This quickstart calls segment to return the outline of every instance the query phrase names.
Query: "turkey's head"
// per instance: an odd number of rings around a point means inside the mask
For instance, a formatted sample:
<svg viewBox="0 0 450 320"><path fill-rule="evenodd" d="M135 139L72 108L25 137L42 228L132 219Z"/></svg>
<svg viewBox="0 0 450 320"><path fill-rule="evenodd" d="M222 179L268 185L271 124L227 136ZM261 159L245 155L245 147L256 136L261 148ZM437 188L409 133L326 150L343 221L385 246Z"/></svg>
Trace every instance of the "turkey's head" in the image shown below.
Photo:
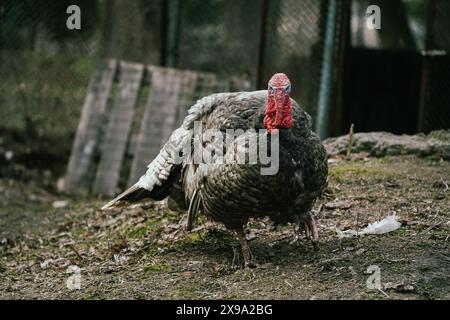
<svg viewBox="0 0 450 320"><path fill-rule="evenodd" d="M275 73L270 80L268 84L268 103L264 118L264 127L271 133L279 129L292 127L292 110L290 96L291 88L291 84L286 74L282 73Z"/></svg>

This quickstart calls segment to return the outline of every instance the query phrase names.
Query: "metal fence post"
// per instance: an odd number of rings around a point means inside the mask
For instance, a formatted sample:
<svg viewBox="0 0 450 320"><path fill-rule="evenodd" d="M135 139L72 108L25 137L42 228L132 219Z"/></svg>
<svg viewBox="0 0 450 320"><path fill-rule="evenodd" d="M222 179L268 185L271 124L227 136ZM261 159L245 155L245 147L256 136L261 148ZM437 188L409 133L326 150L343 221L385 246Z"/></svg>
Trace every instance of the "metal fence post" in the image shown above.
<svg viewBox="0 0 450 320"><path fill-rule="evenodd" d="M178 62L178 49L180 29L180 4L181 6L180 0L169 0L169 17L168 40L168 54L166 62L167 62L167 66L172 67L176 67Z"/></svg>
<svg viewBox="0 0 450 320"><path fill-rule="evenodd" d="M422 72L421 77L419 105L417 120L417 132L423 132L426 130L425 117L426 117L425 112L428 90L428 82L429 84L431 61L432 57L428 52L433 49L434 44L433 41L433 28L435 12L435 0L427 0L427 13L425 47L422 53Z"/></svg>
<svg viewBox="0 0 450 320"><path fill-rule="evenodd" d="M350 22L351 0L342 0L339 7L340 17L339 21L337 24L339 29L337 37L339 42L337 46L338 55L337 55L336 86L335 102L331 104L334 110L330 113L333 117L333 122L330 127L330 136L339 135L342 133L343 125L344 95L345 85L344 81L346 72L345 67L349 50L350 32Z"/></svg>
<svg viewBox="0 0 450 320"><path fill-rule="evenodd" d="M321 73L321 77L319 95L319 102L318 111L316 119L316 131L321 138L324 138L328 136L329 128L330 100L332 83L334 43L336 26L335 26L337 7L336 0L329 0L328 6L325 39L323 54L323 61Z"/></svg>
<svg viewBox="0 0 450 320"><path fill-rule="evenodd" d="M258 89L262 88L263 83L264 69L265 52L266 42L267 24L267 20L269 0L263 0L262 5L261 21L260 30L260 34L258 54L258 59L256 79L256 84Z"/></svg>

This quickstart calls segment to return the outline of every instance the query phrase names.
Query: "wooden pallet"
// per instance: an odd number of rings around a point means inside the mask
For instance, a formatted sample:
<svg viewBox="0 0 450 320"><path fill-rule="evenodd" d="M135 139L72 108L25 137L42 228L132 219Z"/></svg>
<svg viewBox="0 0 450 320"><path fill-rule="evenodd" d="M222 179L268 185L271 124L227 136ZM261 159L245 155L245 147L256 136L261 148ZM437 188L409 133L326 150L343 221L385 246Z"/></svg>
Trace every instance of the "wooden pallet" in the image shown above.
<svg viewBox="0 0 450 320"><path fill-rule="evenodd" d="M110 60L100 64L93 74L83 106L81 118L73 145L65 179L65 191L74 194L85 194L91 192L98 194L112 196L126 186L134 184L141 175L145 173L146 167L157 154L174 129L179 126L186 115L189 108L198 99L206 95L216 92L230 91L238 87L242 90L250 87L249 83L238 79L228 80L220 79L214 74L158 67L120 61ZM138 112L138 101L146 101L142 104L144 109Z"/></svg>

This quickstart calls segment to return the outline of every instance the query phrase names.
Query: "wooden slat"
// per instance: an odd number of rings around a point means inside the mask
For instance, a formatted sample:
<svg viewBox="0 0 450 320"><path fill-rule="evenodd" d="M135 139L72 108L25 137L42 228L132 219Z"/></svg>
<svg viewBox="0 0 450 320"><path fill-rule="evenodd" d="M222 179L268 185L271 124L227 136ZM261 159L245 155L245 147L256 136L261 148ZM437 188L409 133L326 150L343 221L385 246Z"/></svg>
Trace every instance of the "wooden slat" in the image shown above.
<svg viewBox="0 0 450 320"><path fill-rule="evenodd" d="M226 92L230 92L230 83L228 80L224 79L217 79L217 84L214 90L215 93Z"/></svg>
<svg viewBox="0 0 450 320"><path fill-rule="evenodd" d="M151 75L151 86L150 93L139 132L136 143L136 149L134 153L134 158L131 166L131 170L129 180L130 185L135 183L141 175L145 173L146 167L156 156L159 152L164 141L166 141L174 129L175 117L180 95L182 79L179 72L173 69L168 69L152 66L150 67Z"/></svg>
<svg viewBox="0 0 450 320"><path fill-rule="evenodd" d="M145 171L147 166L156 156L175 128L181 124L189 108L199 99L212 93L229 91L231 81L220 79L214 74L208 73L202 73L150 66L143 70L145 66L123 62L117 69L117 62L112 60L104 63L97 68L91 80L83 108L80 122L73 146L66 177L66 191L76 193L91 189L96 193L110 195L115 193L120 176L126 149L128 143L140 86L151 84L151 89L140 124L139 132L133 139L133 149L131 153L133 157L129 179L130 184L134 183ZM115 76L120 80L119 91L115 100L103 138L101 137L107 103ZM97 167L94 161L94 155L100 153L100 161ZM102 144L99 149L99 140L103 140Z"/></svg>
<svg viewBox="0 0 450 320"><path fill-rule="evenodd" d="M216 74L206 73L198 73L190 71L184 71L154 67L150 67L152 74L151 81L152 85L150 95L138 136L129 180L129 185L134 184L145 171L147 166L156 156L173 131L181 124L189 108L194 104L196 100L211 93L228 91L230 82L222 80L218 80Z"/></svg>
<svg viewBox="0 0 450 320"><path fill-rule="evenodd" d="M139 90L143 76L144 65L121 62L120 65L121 75L118 95L117 95L106 132L100 161L97 171L93 188L95 194L112 195L116 192L116 188L120 177L120 171L124 155L128 140Z"/></svg>
<svg viewBox="0 0 450 320"><path fill-rule="evenodd" d="M178 128L182 123L189 109L195 102L195 92L197 85L198 73L191 71L181 71L181 82L182 90L180 94L180 98L178 104L175 124L175 128Z"/></svg>
<svg viewBox="0 0 450 320"><path fill-rule="evenodd" d="M93 170L91 170L93 165L92 161L94 153L97 147L100 132L102 117L106 109L108 99L116 70L117 62L114 60L110 60L101 64L96 70L90 82L82 110L81 117L72 149L67 171L65 182L65 191L73 193L79 193L84 191L91 185Z"/></svg>
<svg viewBox="0 0 450 320"><path fill-rule="evenodd" d="M199 99L210 94L214 93L216 88L217 88L217 78L215 74L203 73L199 75L199 79L197 83L196 94L198 99Z"/></svg>
<svg viewBox="0 0 450 320"><path fill-rule="evenodd" d="M229 81L229 87L231 92L242 91L249 91L254 90L256 89L252 87L252 84L250 80L248 79L236 77L232 77Z"/></svg>
<svg viewBox="0 0 450 320"><path fill-rule="evenodd" d="M208 73L201 73L198 75L199 79L197 82L197 86L196 93L199 99L203 97L214 93L225 92L229 92L229 82L225 80L219 79L216 74Z"/></svg>

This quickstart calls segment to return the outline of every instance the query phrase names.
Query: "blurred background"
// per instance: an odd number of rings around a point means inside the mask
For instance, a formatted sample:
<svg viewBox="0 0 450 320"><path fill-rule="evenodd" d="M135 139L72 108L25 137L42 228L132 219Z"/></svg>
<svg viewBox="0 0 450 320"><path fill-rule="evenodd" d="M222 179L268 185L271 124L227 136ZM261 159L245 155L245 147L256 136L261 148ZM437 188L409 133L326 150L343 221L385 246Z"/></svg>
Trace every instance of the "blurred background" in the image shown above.
<svg viewBox="0 0 450 320"><path fill-rule="evenodd" d="M450 57L450 2L446 0L322 0L254 0L248 1L226 0L154 0L150 1L98 0L8 0L0 2L0 176L27 177L33 169L39 171L43 181L52 181L65 174L89 84L97 67L108 58L143 64L212 73L223 79L243 78L246 84L241 90L265 88L269 77L276 72L287 72L293 84L293 96L313 116L315 129L323 138L345 134L353 122L357 131L386 131L397 133L429 132L450 127ZM67 6L77 4L81 10L81 30L66 29ZM381 10L381 30L370 30L366 25L368 5L378 5Z"/></svg>

